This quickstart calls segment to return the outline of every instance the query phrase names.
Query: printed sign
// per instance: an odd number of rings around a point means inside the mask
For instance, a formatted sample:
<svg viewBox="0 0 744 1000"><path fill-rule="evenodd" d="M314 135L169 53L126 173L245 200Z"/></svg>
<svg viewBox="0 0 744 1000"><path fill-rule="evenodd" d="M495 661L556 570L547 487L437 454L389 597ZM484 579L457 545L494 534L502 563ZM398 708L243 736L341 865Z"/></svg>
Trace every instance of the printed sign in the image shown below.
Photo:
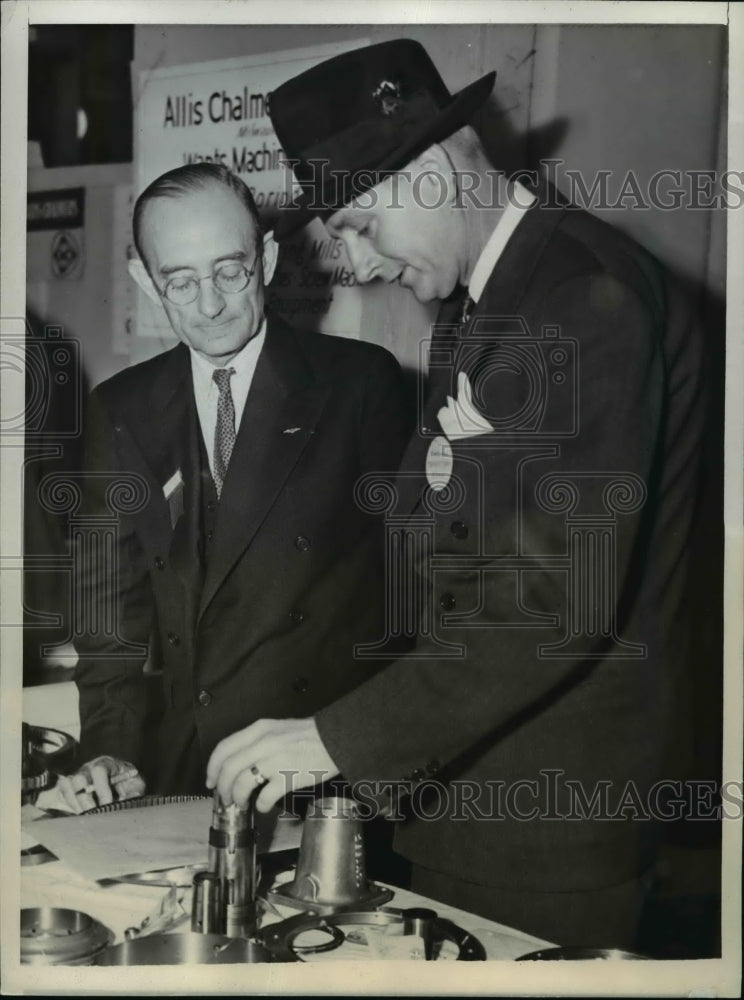
<svg viewBox="0 0 744 1000"><path fill-rule="evenodd" d="M31 231L81 228L84 224L85 189L81 188L34 192L29 192L27 196L27 230Z"/></svg>
<svg viewBox="0 0 744 1000"><path fill-rule="evenodd" d="M81 187L31 192L27 196L27 261L28 281L39 282L62 280L77 280L82 276L84 264L84 253L85 189Z"/></svg>
<svg viewBox="0 0 744 1000"><path fill-rule="evenodd" d="M277 212L300 192L289 169L283 165L284 153L275 134L268 114L271 92L282 83L332 55L368 44L361 41L159 69L140 74L139 95L136 99L136 193L161 174L182 164L205 162L221 163L233 171L250 187L265 227L272 228ZM268 305L298 327L359 337L361 321L361 295L341 242L330 239L321 223L315 221L281 249L278 266L267 296ZM140 336L164 338L172 335L164 312L139 293L137 300L137 331Z"/></svg>

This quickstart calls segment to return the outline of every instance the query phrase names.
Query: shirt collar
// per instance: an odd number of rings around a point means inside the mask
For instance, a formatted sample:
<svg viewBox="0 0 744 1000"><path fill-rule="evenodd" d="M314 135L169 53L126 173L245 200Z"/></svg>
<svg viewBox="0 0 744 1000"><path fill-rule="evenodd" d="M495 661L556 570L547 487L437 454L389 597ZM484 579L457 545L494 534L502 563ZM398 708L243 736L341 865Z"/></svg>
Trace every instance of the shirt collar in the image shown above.
<svg viewBox="0 0 744 1000"><path fill-rule="evenodd" d="M252 374L265 339L266 327L266 317L264 316L257 334L249 340L226 366L235 370L234 380L239 381L245 377ZM208 391L210 386L214 386L213 374L217 367L193 349L189 347L192 363L192 370L194 381L200 384L202 388Z"/></svg>
<svg viewBox="0 0 744 1000"><path fill-rule="evenodd" d="M508 241L526 212L538 199L519 182L515 181L509 192L507 203L488 241L482 251L473 270L468 288L468 292L473 301L477 303L492 272Z"/></svg>

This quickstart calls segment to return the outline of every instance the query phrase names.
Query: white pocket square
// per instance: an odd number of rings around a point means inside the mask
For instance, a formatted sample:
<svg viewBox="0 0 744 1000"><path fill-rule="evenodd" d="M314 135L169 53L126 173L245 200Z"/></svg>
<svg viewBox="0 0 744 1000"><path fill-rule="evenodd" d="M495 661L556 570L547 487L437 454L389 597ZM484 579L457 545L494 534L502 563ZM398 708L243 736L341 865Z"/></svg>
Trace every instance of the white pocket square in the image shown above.
<svg viewBox="0 0 744 1000"><path fill-rule="evenodd" d="M472 395L472 388L466 372L459 372L458 377L458 392L457 399L447 396L447 405L439 410L438 417L441 426L448 440L452 441L486 434L493 431L492 425L481 415L473 404Z"/></svg>
<svg viewBox="0 0 744 1000"><path fill-rule="evenodd" d="M426 460L426 470L427 480L432 490L439 491L446 487L451 477L454 459L450 442L469 438L493 432L493 427L476 409L472 400L472 388L467 374L461 371L458 375L458 392L457 399L447 396L447 405L438 411L438 419L444 433L434 438L429 447Z"/></svg>

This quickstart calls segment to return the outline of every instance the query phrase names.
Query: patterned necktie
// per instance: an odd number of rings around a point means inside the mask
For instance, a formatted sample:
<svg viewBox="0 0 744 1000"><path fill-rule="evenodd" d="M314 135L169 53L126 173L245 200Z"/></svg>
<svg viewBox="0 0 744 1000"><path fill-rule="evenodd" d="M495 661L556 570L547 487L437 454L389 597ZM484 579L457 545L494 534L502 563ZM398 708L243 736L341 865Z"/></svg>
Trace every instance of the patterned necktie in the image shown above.
<svg viewBox="0 0 744 1000"><path fill-rule="evenodd" d="M230 378L235 372L235 368L216 368L213 373L213 378L219 390L214 442L214 477L217 494L219 499L236 438L235 425L235 411L230 386Z"/></svg>

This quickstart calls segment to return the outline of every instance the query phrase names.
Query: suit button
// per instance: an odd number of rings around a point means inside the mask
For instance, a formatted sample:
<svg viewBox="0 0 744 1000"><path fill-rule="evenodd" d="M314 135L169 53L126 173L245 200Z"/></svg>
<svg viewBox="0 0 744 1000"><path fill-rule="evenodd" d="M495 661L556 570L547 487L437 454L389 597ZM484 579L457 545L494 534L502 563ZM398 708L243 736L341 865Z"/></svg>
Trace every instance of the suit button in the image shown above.
<svg viewBox="0 0 744 1000"><path fill-rule="evenodd" d="M303 552L307 551L311 546L311 542L307 537L302 535L298 535L294 540L294 544L297 550Z"/></svg>
<svg viewBox="0 0 744 1000"><path fill-rule="evenodd" d="M169 632L167 635L168 642L175 647L180 644L180 639L179 635L173 632Z"/></svg>
<svg viewBox="0 0 744 1000"><path fill-rule="evenodd" d="M208 512L210 513L214 513L216 509L216 502L211 500L209 502L208 500L206 507Z"/></svg>
<svg viewBox="0 0 744 1000"><path fill-rule="evenodd" d="M309 685L308 679L304 677L298 677L293 680L292 685L293 690L298 693L303 693L307 692Z"/></svg>
<svg viewBox="0 0 744 1000"><path fill-rule="evenodd" d="M199 692L198 699L199 703L204 707L208 707L212 700L212 696L207 690L203 689Z"/></svg>
<svg viewBox="0 0 744 1000"><path fill-rule="evenodd" d="M155 567L159 570L164 570L165 566L164 560L160 556L156 556L154 560Z"/></svg>
<svg viewBox="0 0 744 1000"><path fill-rule="evenodd" d="M451 525L450 529L453 536L462 541L468 537L469 531L468 527L463 521L454 521Z"/></svg>
<svg viewBox="0 0 744 1000"><path fill-rule="evenodd" d="M214 531L212 530L208 530L207 533L207 539L211 541L212 540L214 535Z"/></svg>
<svg viewBox="0 0 744 1000"><path fill-rule="evenodd" d="M430 775L437 773L440 769L441 766L438 760L434 759L427 764L427 770Z"/></svg>
<svg viewBox="0 0 744 1000"><path fill-rule="evenodd" d="M413 770L411 777L416 782L421 782L426 776L425 771L419 768Z"/></svg>
<svg viewBox="0 0 744 1000"><path fill-rule="evenodd" d="M456 600L453 594L446 592L439 597L439 605L442 610L447 611L454 609L456 605Z"/></svg>
<svg viewBox="0 0 744 1000"><path fill-rule="evenodd" d="M301 623L304 619L304 615L302 611L296 609L289 612L289 617L291 621L297 624Z"/></svg>

